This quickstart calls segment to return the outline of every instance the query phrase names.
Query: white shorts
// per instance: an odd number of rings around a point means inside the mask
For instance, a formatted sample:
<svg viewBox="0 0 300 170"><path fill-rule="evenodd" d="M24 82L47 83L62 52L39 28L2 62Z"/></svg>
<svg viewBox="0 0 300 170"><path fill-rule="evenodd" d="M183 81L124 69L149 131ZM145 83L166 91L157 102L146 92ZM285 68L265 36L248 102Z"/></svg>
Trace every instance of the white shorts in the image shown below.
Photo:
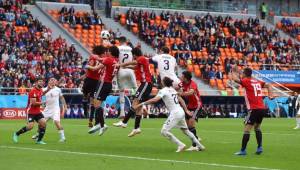
<svg viewBox="0 0 300 170"><path fill-rule="evenodd" d="M131 69L119 69L117 78L118 86L120 90L129 89L135 89L137 88L137 84L135 74L133 70Z"/></svg>
<svg viewBox="0 0 300 170"><path fill-rule="evenodd" d="M58 121L59 123L60 119L60 112L55 111L57 112L52 112L48 111L50 112L43 112L44 118L48 120L48 119L52 119L54 121Z"/></svg>
<svg viewBox="0 0 300 170"><path fill-rule="evenodd" d="M188 129L185 118L185 116L184 112L179 114L178 113L176 114L171 113L167 120L165 122L162 128L163 129L169 131L173 128Z"/></svg>

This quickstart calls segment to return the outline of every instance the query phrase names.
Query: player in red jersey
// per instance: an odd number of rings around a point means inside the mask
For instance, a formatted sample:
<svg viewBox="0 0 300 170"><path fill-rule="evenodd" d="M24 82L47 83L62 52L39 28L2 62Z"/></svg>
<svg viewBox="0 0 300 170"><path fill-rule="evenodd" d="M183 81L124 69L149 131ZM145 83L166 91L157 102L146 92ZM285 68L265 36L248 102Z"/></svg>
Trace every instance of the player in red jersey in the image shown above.
<svg viewBox="0 0 300 170"><path fill-rule="evenodd" d="M238 155L246 155L246 149L250 136L250 132L253 126L255 130L258 147L257 148L256 154L260 155L263 151L262 146L262 133L260 129L260 126L262 122L263 118L266 113L267 110L264 104L263 99L262 89L264 86L268 87L269 95L271 95L272 86L265 83L256 79L252 78L252 70L249 68L245 68L243 72L243 76L242 78L238 78L237 74L235 73L234 72L232 76L233 80L240 84L245 90L245 99L248 111L248 115L245 119L245 123L244 132L242 140L242 146L240 151L235 154Z"/></svg>
<svg viewBox="0 0 300 170"><path fill-rule="evenodd" d="M90 129L88 133L92 134L99 130L100 130L99 135L103 135L103 134L107 129L108 128L105 124L103 110L102 106L102 102L106 100L107 96L112 92L112 81L118 70L116 66L117 62L118 64L119 51L118 47L114 46L108 47L109 51L107 52L107 56L102 59L102 62L93 69L97 70L101 69L101 76L98 85L97 90L94 97L94 106L96 111L95 112L95 126L94 126Z"/></svg>
<svg viewBox="0 0 300 170"><path fill-rule="evenodd" d="M34 126L34 122L35 120L38 124L39 128L39 132L38 137L36 143L39 144L46 144L46 143L42 141L43 137L45 133L46 125L46 120L45 120L41 110L42 100L42 96L48 92L51 88L49 85L46 90L46 91L43 92L42 88L44 83L43 78L39 77L36 80L34 88L29 92L28 96L27 115L28 124L22 128L18 131L13 134L13 141L18 144L18 137L22 134L26 132L31 130Z"/></svg>
<svg viewBox="0 0 300 170"><path fill-rule="evenodd" d="M134 61L125 63L118 65L121 67L126 67L135 66L136 73L136 77L139 82L141 82L140 86L139 86L135 96L135 99L133 101L133 105L130 109L128 113L122 121L115 123L114 122L114 126L121 127L125 128L131 116L132 116L136 113L134 130L133 128L132 132L127 136L131 137L136 135L137 134L141 133L140 127L140 123L142 116L142 108L137 108L139 109L134 108L139 105L138 104L148 100L152 90L152 78L149 67L149 60L145 57L144 57L140 48L135 48L131 51L135 59Z"/></svg>
<svg viewBox="0 0 300 170"><path fill-rule="evenodd" d="M101 61L101 59L105 53L106 49L104 46L101 45L99 46L94 47L93 51L93 55L90 56L88 63L86 67L86 73L84 83L82 88L83 96L83 100L82 100L84 112L87 115L85 116L89 116L89 127L92 127L93 125L92 120L93 122L94 115L94 111L95 109L93 103L93 97L97 87L100 75L100 74L99 70L95 69L99 64ZM90 105L90 109L88 109L88 102ZM89 114L87 114L88 112L88 110L90 110Z"/></svg>
<svg viewBox="0 0 300 170"><path fill-rule="evenodd" d="M197 132L195 126L195 122L198 121L198 116L202 110L202 102L200 97L200 93L198 89L197 84L192 80L192 76L191 72L187 71L183 71L185 72L182 72L181 80L182 82L180 86L182 86L182 92L179 92L178 94L185 99L186 103L187 103L187 107L191 112L192 114L190 115L186 113L186 119L189 130L194 134L199 141L202 140L197 136ZM186 150L189 151L198 151L198 149L196 145L197 144L193 142L191 147Z"/></svg>

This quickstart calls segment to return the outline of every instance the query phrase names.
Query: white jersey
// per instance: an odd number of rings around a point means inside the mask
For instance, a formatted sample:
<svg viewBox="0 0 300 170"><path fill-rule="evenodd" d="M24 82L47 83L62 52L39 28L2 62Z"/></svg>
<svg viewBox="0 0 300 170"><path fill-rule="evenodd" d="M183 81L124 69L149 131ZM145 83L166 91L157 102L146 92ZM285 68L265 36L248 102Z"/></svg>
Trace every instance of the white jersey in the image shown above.
<svg viewBox="0 0 300 170"><path fill-rule="evenodd" d="M132 48L126 45L121 45L117 48L119 48L119 61L120 63L124 63L133 61Z"/></svg>
<svg viewBox="0 0 300 170"><path fill-rule="evenodd" d="M177 65L176 60L174 57L168 54L161 54L153 57L152 60L157 63L160 76L162 81L164 77L168 77L172 79L177 78L177 76L175 72L175 69Z"/></svg>
<svg viewBox="0 0 300 170"><path fill-rule="evenodd" d="M165 87L159 91L157 95L157 96L161 97L166 106L170 112L170 115L176 113L184 114L184 111L179 102L177 92L173 87Z"/></svg>
<svg viewBox="0 0 300 170"><path fill-rule="evenodd" d="M44 110L45 113L54 112L60 112L60 109L59 100L62 95L62 92L60 88L56 87L54 87L54 88L50 90L45 94L46 100L46 106ZM44 91L47 89L45 88L42 90Z"/></svg>

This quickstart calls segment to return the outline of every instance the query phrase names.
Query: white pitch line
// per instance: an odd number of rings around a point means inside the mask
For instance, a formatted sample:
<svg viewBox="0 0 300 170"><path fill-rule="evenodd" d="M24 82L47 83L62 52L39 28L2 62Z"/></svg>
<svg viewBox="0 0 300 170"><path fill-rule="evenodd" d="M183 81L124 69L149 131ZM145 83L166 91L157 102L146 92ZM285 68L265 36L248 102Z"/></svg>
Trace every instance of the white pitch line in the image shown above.
<svg viewBox="0 0 300 170"><path fill-rule="evenodd" d="M79 152L69 151L57 150L41 149L35 148L17 147L0 145L0 148L5 149L12 149L23 150L38 151L45 152L62 153L66 154L83 155L95 156L106 157L118 158L127 159L139 160L148 161L155 161L159 162L176 163L187 164L198 165L202 165L220 167L235 168L242 169L246 169L265 170L279 170L281 169L264 168L260 167L246 166L232 165L226 164L210 163L200 162L186 161L174 160L162 159L152 158L140 157L121 155L105 154L101 153L97 153Z"/></svg>

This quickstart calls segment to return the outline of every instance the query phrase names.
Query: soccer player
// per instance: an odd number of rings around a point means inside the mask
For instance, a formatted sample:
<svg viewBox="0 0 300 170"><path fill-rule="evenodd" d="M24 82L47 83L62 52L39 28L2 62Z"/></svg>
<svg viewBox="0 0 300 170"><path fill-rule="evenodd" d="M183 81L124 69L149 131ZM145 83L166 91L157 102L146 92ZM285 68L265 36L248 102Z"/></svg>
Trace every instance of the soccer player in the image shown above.
<svg viewBox="0 0 300 170"><path fill-rule="evenodd" d="M106 49L104 46L95 46L93 49L93 55L90 56L88 64L86 67L86 73L84 83L82 89L83 95L83 99L82 101L83 105L84 113L88 113L88 110L90 110L89 117L89 127L93 127L93 123L94 113L95 109L93 103L93 97L96 90L100 75L100 74L99 70L95 69L96 65L97 67L101 61L101 58L104 53L105 53ZM90 109L88 109L88 102L90 106Z"/></svg>
<svg viewBox="0 0 300 170"><path fill-rule="evenodd" d="M186 119L189 130L193 133L198 140L202 140L197 136L197 132L195 126L195 122L198 121L198 117L197 117L202 110L202 102L200 97L200 93L198 89L197 84L192 80L192 76L191 72L187 71L184 71L182 74L181 78L182 82L182 87L183 91L178 93L180 96L186 99L187 107L192 113L191 115L187 114L186 115ZM199 149L196 147L196 143L192 143L192 145L191 147L186 150L188 151L196 151Z"/></svg>
<svg viewBox="0 0 300 170"><path fill-rule="evenodd" d="M126 128L127 126L127 122L129 121L130 117L136 114L135 121L134 129L132 131L128 136L131 137L135 136L137 134L141 133L140 127L140 123L142 116L142 112L143 112L142 108L134 109L138 104L148 99L151 93L152 89L152 83L151 81L152 79L149 67L149 61L145 56L144 57L140 48L134 48L132 52L135 59L134 61L126 63L121 64L120 66L123 67L135 66L137 80L141 83L136 93L135 98L133 101L133 105L130 109L128 113L123 120L113 124L114 126Z"/></svg>
<svg viewBox="0 0 300 170"><path fill-rule="evenodd" d="M48 91L52 88L48 86L44 93L42 89L44 82L42 77L38 77L36 80L35 85L31 90L28 95L27 115L27 121L28 121L27 125L22 128L18 131L13 134L13 141L14 143L18 143L18 139L20 135L26 132L31 130L34 126L34 122L35 120L38 124L39 130L39 134L37 139L36 144L47 144L41 140L43 139L45 133L46 127L46 121L41 111L42 100L42 96L48 92Z"/></svg>
<svg viewBox="0 0 300 170"><path fill-rule="evenodd" d="M180 80L177 76L176 74L178 69L177 66L176 59L172 56L169 53L169 48L167 47L162 47L161 52L162 50L162 54L157 55L153 57L152 56L152 61L153 61L158 64L157 65L160 76L161 81L162 79L163 81L164 77L168 77L172 79L174 81L173 85L176 89L179 88Z"/></svg>
<svg viewBox="0 0 300 170"><path fill-rule="evenodd" d="M297 112L296 117L296 127L294 128L295 130L300 129L300 108ZM300 95L297 96L299 97L297 97L295 106L296 108L295 109L297 110L298 105L300 101Z"/></svg>
<svg viewBox="0 0 300 170"><path fill-rule="evenodd" d="M173 85L173 80L167 77L165 77L162 81L163 88L158 92L157 96L153 98L138 105L137 107L140 107L144 105L151 104L155 103L162 99L166 106L170 112L170 114L168 118L165 122L162 128L161 133L164 137L168 138L173 143L177 144L178 148L176 152L180 152L183 151L186 145L183 143L173 135L170 131L172 129L176 127L181 129L183 133L189 137L192 141L192 142L196 143L196 147L198 148L198 151L204 150L205 148L197 139L194 134L189 131L186 122L185 117L185 113L190 114L191 114L187 108L184 101L183 100L179 95L178 97L177 91L172 87Z"/></svg>
<svg viewBox="0 0 300 170"><path fill-rule="evenodd" d="M120 91L119 97L120 105L120 117L125 117L125 94L124 90L127 89L134 89L134 91L136 90L137 86L135 74L133 70L132 69L124 68L120 68L118 72L117 80L119 89ZM133 61L132 48L127 45L126 44L126 37L123 36L119 38L120 43L119 50L120 54L119 55L119 64L131 62Z"/></svg>
<svg viewBox="0 0 300 170"><path fill-rule="evenodd" d="M104 113L103 115L104 110L102 107L102 102L106 100L107 96L112 92L112 81L118 70L116 66L118 62L119 53L119 49L115 46L111 46L107 55L98 66L95 67L95 70L101 69L101 76L100 81L99 81L97 90L94 97L94 106L96 111L95 114L95 125L87 132L91 134L94 133L99 130L99 135L103 135L105 131L106 131L108 127L105 123L104 118Z"/></svg>
<svg viewBox="0 0 300 170"><path fill-rule="evenodd" d="M65 100L62 94L62 92L60 88L56 86L57 84L57 80L54 78L50 78L49 82L48 84L51 89L45 94L46 98L46 106L43 112L42 112L46 121L46 122L51 119L53 120L58 131L60 135L60 142L65 142L66 138L65 137L64 130L61 124L60 119L60 100L62 104L62 113L64 113L66 111L67 107ZM34 139L38 138L38 134L37 134L33 136L32 139ZM44 88L43 91L45 91L48 89Z"/></svg>
<svg viewBox="0 0 300 170"><path fill-rule="evenodd" d="M271 95L272 86L265 83L256 79L252 78L252 70L249 68L245 68L243 72L243 77L239 78L236 73L232 73L232 79L243 87L244 87L246 93L245 98L246 104L249 111L247 117L246 115L245 121L244 132L242 140L242 146L240 151L234 154L239 155L246 155L246 149L250 136L250 132L253 127L254 127L256 135L257 144L258 144L256 152L259 156L263 151L262 144L262 133L260 128L263 118L267 111L262 98L263 94L262 93L262 89L265 85L266 86L268 87L269 95Z"/></svg>

